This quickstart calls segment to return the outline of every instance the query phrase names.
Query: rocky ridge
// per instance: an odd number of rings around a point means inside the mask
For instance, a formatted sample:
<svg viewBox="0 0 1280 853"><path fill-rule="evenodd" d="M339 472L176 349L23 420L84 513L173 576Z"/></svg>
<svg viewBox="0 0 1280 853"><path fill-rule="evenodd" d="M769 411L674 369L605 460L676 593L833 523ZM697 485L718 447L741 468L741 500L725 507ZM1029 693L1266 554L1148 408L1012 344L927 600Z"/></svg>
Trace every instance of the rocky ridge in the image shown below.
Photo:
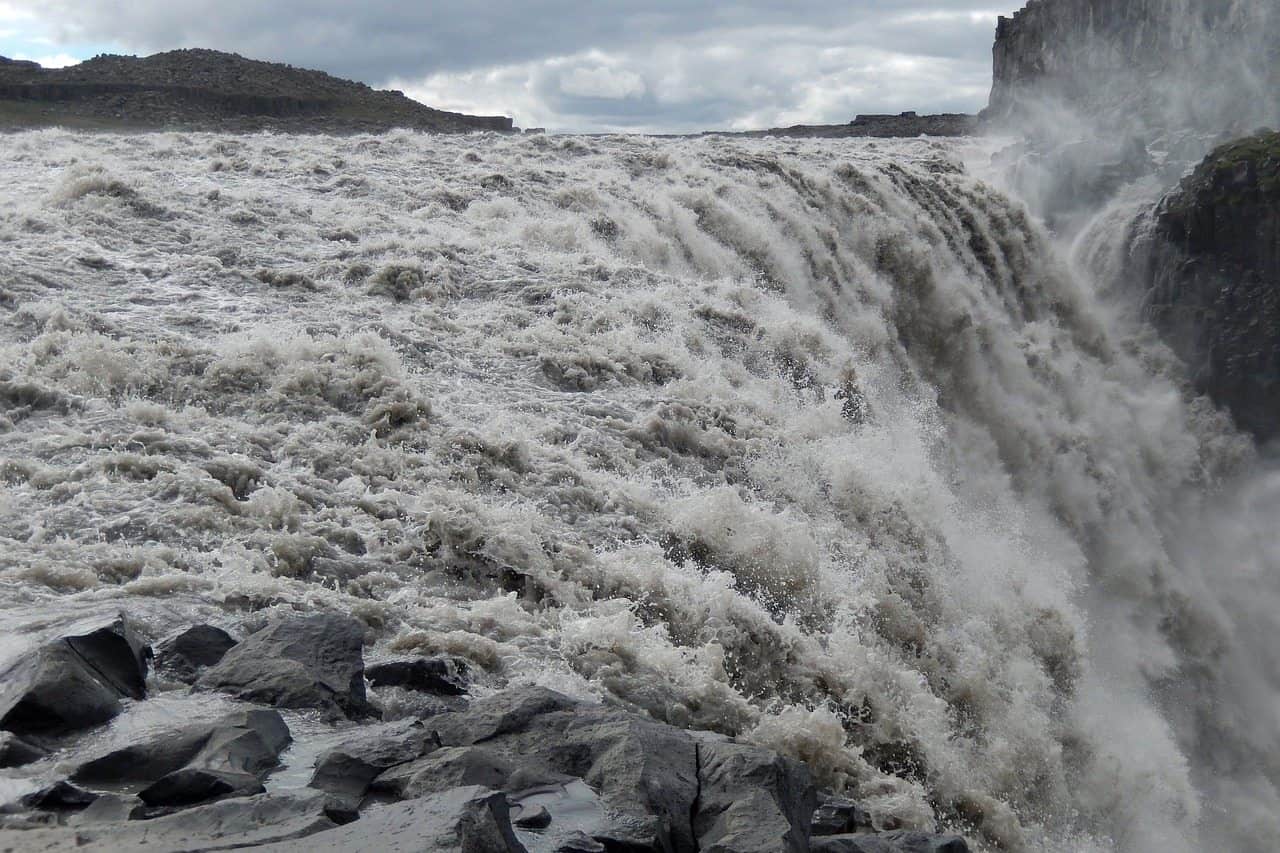
<svg viewBox="0 0 1280 853"><path fill-rule="evenodd" d="M472 116L429 108L395 91L377 91L366 85L283 64L257 61L208 49L175 50L146 57L103 55L64 69L45 69L36 64L0 58L0 128L16 129L51 125L120 130L151 130L158 129L358 133L403 128L434 132L513 131L511 118Z"/></svg>
<svg viewBox="0 0 1280 853"><path fill-rule="evenodd" d="M768 749L715 734L678 729L623 707L583 701L537 686L513 687L472 697L463 666L445 659L401 660L380 670L396 689L441 694L416 715L378 721L377 696L367 696L360 623L343 615L280 615L227 649L223 630L196 625L155 645L157 671L181 674L178 680L147 678L153 656L125 615L111 615L39 634L19 658L41 661L56 650L74 648L85 677L67 680L53 696L38 676L4 681L6 774L35 789L0 807L0 849L42 851L86 849L333 851L362 849L488 853L643 853L963 853L969 849L960 836L878 827L858 804L817 788L806 765ZM144 714L156 693L193 711L226 691L238 698L222 716L147 726L122 724L131 735L124 745L100 739L104 721ZM272 781L292 752L296 757L305 784ZM97 705L110 692L128 700L87 718L72 711ZM329 735L316 734L314 711L331 721ZM327 749L296 744L296 738L328 739ZM196 677L194 693L182 683Z"/></svg>

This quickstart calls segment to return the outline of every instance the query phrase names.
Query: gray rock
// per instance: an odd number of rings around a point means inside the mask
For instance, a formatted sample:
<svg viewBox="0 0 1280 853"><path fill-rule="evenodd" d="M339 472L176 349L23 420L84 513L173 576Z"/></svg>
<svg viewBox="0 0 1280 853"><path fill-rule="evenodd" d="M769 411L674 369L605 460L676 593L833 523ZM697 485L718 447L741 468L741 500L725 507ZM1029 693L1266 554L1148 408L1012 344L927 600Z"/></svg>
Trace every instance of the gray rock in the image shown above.
<svg viewBox="0 0 1280 853"><path fill-rule="evenodd" d="M10 768L23 766L39 760L49 755L48 751L42 747L28 742L9 732L0 731L0 768Z"/></svg>
<svg viewBox="0 0 1280 853"><path fill-rule="evenodd" d="M67 632L17 657L0 674L0 727L20 735L35 734L62 734L83 729L112 719L122 711L121 699L144 699L148 649L135 633L125 617L121 616L68 627Z"/></svg>
<svg viewBox="0 0 1280 853"><path fill-rule="evenodd" d="M501 793L480 787L473 786L454 789L416 800L372 807L356 822L297 841L270 845L263 848L264 853L345 853L376 850L380 853L526 853L526 849L516 838L510 823L506 797Z"/></svg>
<svg viewBox="0 0 1280 853"><path fill-rule="evenodd" d="M401 721L365 730L319 756L309 786L334 796L330 813L348 819L354 816L372 782L391 768L413 762L436 749L438 744L434 733L417 721Z"/></svg>
<svg viewBox="0 0 1280 853"><path fill-rule="evenodd" d="M145 850L149 853L201 853L207 851L254 847L308 836L333 828L335 824L323 814L325 795L316 793L303 796L266 795L222 801L151 820L130 820L123 823L86 824L82 821L73 827L0 830L0 851L21 851L25 853L51 853L58 851L101 850L106 851Z"/></svg>
<svg viewBox="0 0 1280 853"><path fill-rule="evenodd" d="M208 625L196 625L157 644L155 648L157 670L172 678L189 684L195 682L201 671L220 662L227 652L236 645L236 641L224 630Z"/></svg>
<svg viewBox="0 0 1280 853"><path fill-rule="evenodd" d="M405 689L442 695L464 695L467 691L466 663L452 658L418 658L387 661L369 666L366 671L367 680L375 687L400 687Z"/></svg>
<svg viewBox="0 0 1280 853"><path fill-rule="evenodd" d="M836 797L830 797L820 804L814 813L811 824L811 836L825 836L855 833L860 830L872 828L871 816L866 809L854 801Z"/></svg>
<svg viewBox="0 0 1280 853"><path fill-rule="evenodd" d="M374 711L366 699L362 651L365 628L358 621L338 615L322 614L309 616L277 619L230 650L218 664L206 670L197 681L197 687L230 693L243 700L269 704L284 708L311 708L323 710L332 716L363 717Z"/></svg>
<svg viewBox="0 0 1280 853"><path fill-rule="evenodd" d="M154 739L115 750L81 765L72 776L73 781L90 784L108 784L156 782L168 774L190 767L248 773L259 776L276 766L279 756L291 740L289 730L282 717L276 711L257 709L233 713L210 723L197 724L163 734Z"/></svg>
<svg viewBox="0 0 1280 853"><path fill-rule="evenodd" d="M763 748L738 743L703 741L698 744L698 776L700 784L693 820L699 850L709 853L808 853L809 828L816 803L816 792L808 770L804 765Z"/></svg>
<svg viewBox="0 0 1280 853"><path fill-rule="evenodd" d="M143 805L139 798L112 794L105 794L98 797L83 811L68 821L68 825L79 826L106 823L118 823L130 820L140 815Z"/></svg>
<svg viewBox="0 0 1280 853"><path fill-rule="evenodd" d="M430 722L446 745L482 745L519 768L507 781L508 788L515 790L559 779L580 778L596 791L614 822L594 835L597 839L623 849L686 850L695 847L690 817L698 793L697 748L690 734L633 713L583 703L544 688L516 688L475 702L467 711L441 715Z"/></svg>
<svg viewBox="0 0 1280 853"><path fill-rule="evenodd" d="M443 748L415 761L392 768L373 781L370 790L404 799L409 799L441 792L453 788L473 785L496 789L504 788L516 768L514 764L494 751L481 746Z"/></svg>
<svg viewBox="0 0 1280 853"><path fill-rule="evenodd" d="M61 781L20 798L22 805L28 808L44 811L78 811L86 808L98 799L98 794L81 789L65 781Z"/></svg>
<svg viewBox="0 0 1280 853"><path fill-rule="evenodd" d="M233 797L246 797L264 792L262 779L279 764L279 757L291 739L287 726L276 711L252 710L232 714L217 721L169 733L151 741L114 751L82 765L72 777L77 781L102 784L150 783L137 794L147 808L143 816L150 817L198 804Z"/></svg>
<svg viewBox="0 0 1280 853"><path fill-rule="evenodd" d="M962 837L954 835L938 835L916 831L899 830L877 834L852 834L821 837L813 839L810 849L813 853L969 853L969 847Z"/></svg>

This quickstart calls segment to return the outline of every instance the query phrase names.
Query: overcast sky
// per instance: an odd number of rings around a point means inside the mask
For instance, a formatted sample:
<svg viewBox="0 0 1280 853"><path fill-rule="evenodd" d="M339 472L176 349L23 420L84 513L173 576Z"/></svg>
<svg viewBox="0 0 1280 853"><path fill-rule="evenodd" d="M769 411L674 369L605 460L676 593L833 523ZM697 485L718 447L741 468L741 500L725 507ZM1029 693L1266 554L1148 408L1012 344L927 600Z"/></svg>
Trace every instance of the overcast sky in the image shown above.
<svg viewBox="0 0 1280 853"><path fill-rule="evenodd" d="M207 47L324 70L381 87L397 88L432 106L474 113L511 115L523 127L544 126L554 130L645 130L748 129L792 124L848 122L856 113L975 111L985 105L991 77L991 48L997 16L1020 8L1018 0L806 0L705 3L671 0L363 0L0 0L0 55L64 65L103 52L144 54L181 47Z"/></svg>

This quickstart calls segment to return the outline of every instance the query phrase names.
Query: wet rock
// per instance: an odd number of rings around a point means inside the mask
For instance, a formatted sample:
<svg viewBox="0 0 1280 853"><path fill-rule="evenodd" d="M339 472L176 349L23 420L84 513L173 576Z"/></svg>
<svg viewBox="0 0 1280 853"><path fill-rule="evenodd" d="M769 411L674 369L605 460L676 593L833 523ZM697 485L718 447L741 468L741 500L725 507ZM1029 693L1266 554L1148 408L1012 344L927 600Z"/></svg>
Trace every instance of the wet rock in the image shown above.
<svg viewBox="0 0 1280 853"><path fill-rule="evenodd" d="M693 850L694 838L690 817L698 794L697 749L691 734L641 716L597 705L585 704L544 688L517 688L477 701L467 711L442 715L431 721L446 745L481 745L519 768L506 782L513 789L565 778L579 778L597 792L609 815L610 823L592 834L596 839L620 849Z"/></svg>
<svg viewBox="0 0 1280 853"><path fill-rule="evenodd" d="M72 778L77 781L100 784L149 783L137 794L145 806L142 816L151 817L199 804L234 797L247 797L264 792L263 778L279 764L279 757L291 739L287 726L277 711L251 710L232 714L215 722L192 726L166 734L151 741L131 745L87 762L78 769Z"/></svg>
<svg viewBox="0 0 1280 853"><path fill-rule="evenodd" d="M962 837L954 835L936 835L924 832L900 830L877 834L849 834L814 838L810 848L813 853L969 853L969 847Z"/></svg>
<svg viewBox="0 0 1280 853"><path fill-rule="evenodd" d="M454 789L416 800L372 807L356 822L297 841L271 845L262 849L271 853L348 853L352 851L376 850L385 853L526 853L526 848L517 840L510 822L506 795L482 787L472 786Z"/></svg>
<svg viewBox="0 0 1280 853"><path fill-rule="evenodd" d="M1280 283L1280 133L1262 132L1215 149L1155 210L1150 228L1139 227L1140 238L1131 251L1138 268L1126 278L1144 283L1143 314L1186 364L1194 387L1230 411L1239 426L1264 442L1280 434Z"/></svg>
<svg viewBox="0 0 1280 853"><path fill-rule="evenodd" d="M45 811L77 811L89 807L100 795L81 789L65 781L61 781L22 797L21 802L24 807Z"/></svg>
<svg viewBox="0 0 1280 853"><path fill-rule="evenodd" d="M811 827L811 836L823 836L851 834L863 829L872 829L871 816L866 809L854 801L841 798L831 797L822 802L814 812Z"/></svg>
<svg viewBox="0 0 1280 853"><path fill-rule="evenodd" d="M213 770L206 768L193 767L182 769L171 773L139 792L139 797L148 807L179 808L231 797L245 797L263 793L265 789L261 781L254 775L242 772Z"/></svg>
<svg viewBox="0 0 1280 853"><path fill-rule="evenodd" d="M521 809L514 821L515 825L522 829L538 830L547 828L552 823L552 816L544 806L539 805L524 809Z"/></svg>
<svg viewBox="0 0 1280 853"><path fill-rule="evenodd" d="M311 708L323 710L331 716L363 717L374 711L366 700L362 651L364 630L357 620L332 614L279 618L235 646L214 666L205 671L196 683L198 687L226 692L246 701L259 702L285 708Z"/></svg>
<svg viewBox="0 0 1280 853"><path fill-rule="evenodd" d="M152 820L130 820L123 823L86 824L82 819L73 827L15 830L0 830L0 849L28 853L49 853L73 850L145 850L149 853L202 853L206 851L256 847L308 836L333 828L335 824L323 814L324 795L318 793L299 796L266 794L244 799L225 800Z"/></svg>
<svg viewBox="0 0 1280 853"><path fill-rule="evenodd" d="M809 827L816 802L816 792L808 770L804 765L763 748L730 742L703 741L698 743L698 777L700 785L692 821L699 849L708 853L808 853Z"/></svg>
<svg viewBox="0 0 1280 853"><path fill-rule="evenodd" d="M155 648L156 666L158 671L179 681L190 684L195 682L201 671L220 662L227 652L236 645L236 641L224 630L209 625L197 625L159 643Z"/></svg>
<svg viewBox="0 0 1280 853"><path fill-rule="evenodd" d="M504 787L516 769L514 764L497 753L482 746L442 748L423 758L391 769L372 782L371 790L405 799L409 799L441 792L452 788L474 785L497 789Z"/></svg>
<svg viewBox="0 0 1280 853"><path fill-rule="evenodd" d="M452 658L417 658L387 661L368 666L366 670L366 678L374 687L399 687L410 690L449 696L464 695L467 691L467 668L465 662Z"/></svg>
<svg viewBox="0 0 1280 853"><path fill-rule="evenodd" d="M50 753L42 747L28 742L9 732L0 732L0 768L10 768L23 766L35 762L45 757Z"/></svg>
<svg viewBox="0 0 1280 853"><path fill-rule="evenodd" d="M347 820L356 814L371 783L390 768L410 763L435 750L438 744L434 733L417 721L403 721L375 727L362 732L321 755L318 760L309 786L334 796L330 814Z"/></svg>
<svg viewBox="0 0 1280 853"><path fill-rule="evenodd" d="M104 621L83 623L71 627L63 634L28 652L20 654L0 674L0 727L16 734L63 734L106 722L120 713L123 699L143 699L146 694L145 683L149 650L136 634L126 618L122 615Z"/></svg>

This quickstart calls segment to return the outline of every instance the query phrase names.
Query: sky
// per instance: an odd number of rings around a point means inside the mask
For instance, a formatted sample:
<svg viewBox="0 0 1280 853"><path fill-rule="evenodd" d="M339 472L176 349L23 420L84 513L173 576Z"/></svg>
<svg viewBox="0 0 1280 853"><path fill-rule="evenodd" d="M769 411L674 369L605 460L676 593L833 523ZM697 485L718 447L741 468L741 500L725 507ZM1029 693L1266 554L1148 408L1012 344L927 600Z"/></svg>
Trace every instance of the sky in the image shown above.
<svg viewBox="0 0 1280 853"><path fill-rule="evenodd" d="M272 0L0 0L0 55L35 60L49 66L67 65L103 52L143 55L182 47L206 47L318 69L383 88L395 88L431 106L470 113L511 115L519 126L562 131L688 131L708 129L754 129L802 123L844 123L863 112L974 112L985 106L991 79L991 47L998 15L1009 15L1022 5L1013 0L804 0L715 3L663 0Z"/></svg>

